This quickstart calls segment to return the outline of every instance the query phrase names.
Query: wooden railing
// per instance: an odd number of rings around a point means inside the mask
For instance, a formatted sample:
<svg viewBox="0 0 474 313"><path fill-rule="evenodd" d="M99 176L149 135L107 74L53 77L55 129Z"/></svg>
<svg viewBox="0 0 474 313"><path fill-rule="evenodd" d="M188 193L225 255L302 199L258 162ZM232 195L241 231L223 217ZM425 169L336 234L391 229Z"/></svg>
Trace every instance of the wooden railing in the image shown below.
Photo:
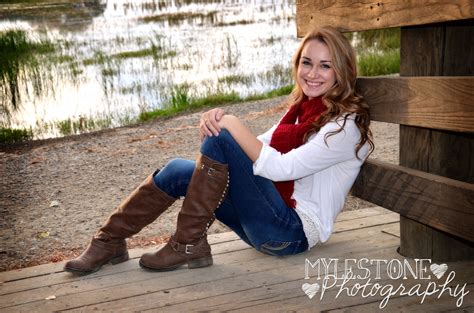
<svg viewBox="0 0 474 313"><path fill-rule="evenodd" d="M351 192L356 196L401 214L401 239L400 252L406 256L431 258L438 260L474 259L474 77L474 4L473 0L440 1L320 1L297 0L297 32L300 37L314 27L329 25L344 31L360 31L393 27L401 27L401 63L400 76L366 78L360 76L356 87L370 105L372 120L400 124L400 166L370 159L364 164Z"/></svg>

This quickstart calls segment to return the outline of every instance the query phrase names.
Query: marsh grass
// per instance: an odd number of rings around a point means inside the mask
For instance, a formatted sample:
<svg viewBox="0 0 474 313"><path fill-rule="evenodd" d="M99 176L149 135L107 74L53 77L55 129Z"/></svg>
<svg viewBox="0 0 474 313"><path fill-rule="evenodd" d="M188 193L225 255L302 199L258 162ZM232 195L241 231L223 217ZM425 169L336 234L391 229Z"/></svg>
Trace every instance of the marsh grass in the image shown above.
<svg viewBox="0 0 474 313"><path fill-rule="evenodd" d="M92 58L88 58L82 61L82 63L84 66L97 64L100 65L104 64L109 63L113 60L122 60L126 59L135 58L151 57L156 60L164 59L174 57L177 55L177 51L165 51L162 45L151 40L151 47L138 50L126 51L108 55L101 51L96 51Z"/></svg>
<svg viewBox="0 0 474 313"><path fill-rule="evenodd" d="M259 78L270 83L274 82L276 80L282 80L287 82L291 81L292 77L292 72L291 68L283 66L283 65L279 64L275 65L269 70L265 72L259 73L257 75Z"/></svg>
<svg viewBox="0 0 474 313"><path fill-rule="evenodd" d="M240 58L241 54L238 46L237 41L233 35L226 35L226 38L221 47L221 52L222 58L219 65L229 69L234 68L238 65Z"/></svg>
<svg viewBox="0 0 474 313"><path fill-rule="evenodd" d="M0 127L0 143L6 143L8 144L22 142L30 140L32 140L34 136L33 137L33 132L31 128L27 129L22 129L10 128Z"/></svg>
<svg viewBox="0 0 474 313"><path fill-rule="evenodd" d="M372 30L361 32L359 32L360 38L360 42L359 46L365 49L373 47L377 49L386 50L395 49L399 49L400 45L400 28L390 28L388 29Z"/></svg>
<svg viewBox="0 0 474 313"><path fill-rule="evenodd" d="M387 29L375 30L345 34L353 43L358 54L358 59L357 63L359 75L362 76L375 76L399 73L400 65L400 28Z"/></svg>
<svg viewBox="0 0 474 313"><path fill-rule="evenodd" d="M256 21L252 20L237 20L239 21L225 22L219 22L214 24L214 26L219 27L235 26L242 25L246 25L256 23Z"/></svg>
<svg viewBox="0 0 474 313"><path fill-rule="evenodd" d="M165 104L163 108L155 110L140 113L138 120L143 121L151 120L160 117L167 117L175 115L180 112L189 111L208 106L224 105L225 104L235 102L240 102L241 99L236 92L226 93L218 93L201 97L194 98L190 97L187 89L179 88L173 92L170 100Z"/></svg>
<svg viewBox="0 0 474 313"><path fill-rule="evenodd" d="M171 25L179 25L182 21L191 19L195 19L199 18L203 19L207 18L208 19L215 19L218 12L216 11L211 11L206 13L192 12L182 12L170 13L143 17L139 19L145 23L162 22L166 21Z"/></svg>
<svg viewBox="0 0 474 313"><path fill-rule="evenodd" d="M399 73L400 69L400 55L399 51L394 49L395 50L384 51L380 53L366 53L359 55L358 64L358 70L360 76L373 76L386 75L390 74Z"/></svg>
<svg viewBox="0 0 474 313"><path fill-rule="evenodd" d="M252 75L233 74L235 75L229 75L222 77L218 79L218 83L224 83L228 85L235 84L242 84L247 85L251 84L254 80L254 76Z"/></svg>
<svg viewBox="0 0 474 313"><path fill-rule="evenodd" d="M98 118L96 119L88 117L84 117L80 116L78 120L68 119L60 121L56 121L49 126L53 126L59 130L60 134L64 136L83 133L95 130L109 128L112 124L111 118Z"/></svg>
<svg viewBox="0 0 474 313"><path fill-rule="evenodd" d="M196 110L205 107L211 107L233 103L260 100L279 96L288 95L294 86L288 85L265 93L255 94L245 97L241 97L235 92L230 92L228 93L222 92L202 97L198 97L194 98L189 95L189 91L187 88L177 87L172 93L171 99L166 103L164 108L145 112L143 112L138 116L139 121L146 121L161 117L167 117L175 115L180 112Z"/></svg>
<svg viewBox="0 0 474 313"><path fill-rule="evenodd" d="M251 95L245 98L243 101L250 101L261 100L271 98L288 95L290 94L294 86L295 85L288 85L263 93L259 93Z"/></svg>
<svg viewBox="0 0 474 313"><path fill-rule="evenodd" d="M8 120L10 115L11 110L16 110L20 106L21 100L20 94L23 92L30 95L31 91L28 85L33 88L32 92L36 95L41 95L45 88L42 79L45 77L41 73L44 68L42 55L56 51L54 45L48 41L34 41L29 38L26 31L17 29L10 29L12 30L0 31L0 91L2 95L0 105Z"/></svg>
<svg viewBox="0 0 474 313"><path fill-rule="evenodd" d="M173 57L177 55L177 51L170 51L163 53L159 52L162 50L153 47L148 49L143 49L135 51L128 51L122 52L115 54L113 54L109 57L113 58L118 59L137 58L141 58L144 57L151 56L155 59L163 59Z"/></svg>
<svg viewBox="0 0 474 313"><path fill-rule="evenodd" d="M271 38L265 39L264 43L267 45L272 45L276 43L277 42L281 42L283 39L283 37L274 37L273 35L271 36L269 37Z"/></svg>

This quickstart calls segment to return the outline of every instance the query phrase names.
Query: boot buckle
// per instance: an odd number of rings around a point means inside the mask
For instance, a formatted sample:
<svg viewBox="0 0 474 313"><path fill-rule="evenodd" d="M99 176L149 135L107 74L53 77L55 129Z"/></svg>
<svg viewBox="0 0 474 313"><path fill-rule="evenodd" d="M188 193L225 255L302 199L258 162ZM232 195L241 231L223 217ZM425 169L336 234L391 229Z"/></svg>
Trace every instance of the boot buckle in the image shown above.
<svg viewBox="0 0 474 313"><path fill-rule="evenodd" d="M189 251L188 248L192 247L190 248L194 247L194 245L188 244L186 244L185 247L185 254L193 254L193 252Z"/></svg>

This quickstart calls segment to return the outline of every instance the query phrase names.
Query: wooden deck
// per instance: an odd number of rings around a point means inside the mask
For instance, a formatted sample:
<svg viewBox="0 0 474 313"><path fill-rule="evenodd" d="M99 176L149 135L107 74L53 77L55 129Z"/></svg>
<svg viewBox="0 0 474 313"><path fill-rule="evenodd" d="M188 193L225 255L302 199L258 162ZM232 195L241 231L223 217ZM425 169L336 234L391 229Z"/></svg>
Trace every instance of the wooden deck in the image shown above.
<svg viewBox="0 0 474 313"><path fill-rule="evenodd" d="M430 263L425 263L425 273L430 279L415 278L408 272L407 279L390 279L387 275L385 262L381 262L381 276L377 278L376 263L365 263L366 270L358 271L366 276L352 280L342 287L327 288L321 300L321 288L312 299L303 292L302 286L322 286L323 276L318 279L317 267L308 266L307 259L314 266L318 260L330 262L330 258L339 260L337 275L343 275L345 259L389 260L406 260L395 251L399 245L399 215L380 208L371 208L362 210L341 213L337 221L334 234L328 242L300 255L281 258L264 255L249 247L232 233L211 235L209 239L212 244L215 264L211 267L192 270L184 268L172 272L158 273L143 271L138 265L138 257L147 250L139 249L130 250L132 260L115 266L106 266L100 271L91 275L78 277L62 271L63 263L45 265L14 271L0 273L0 312L101 311L157 311L161 312L216 311L230 311L234 310L255 312L292 311L343 311L366 312L378 311L383 297L381 293L392 285L394 293L402 284L412 295L402 295L398 292L392 296L383 310L387 312L430 312L449 311L474 312L474 267L472 262L447 263L447 272L438 280L430 270ZM373 285L367 286L365 297L357 286L368 282L386 286L375 293ZM416 296L428 287L432 292L421 305L422 296ZM448 284L451 288L442 286L451 272L455 272L455 279ZM456 306L462 290L470 293L463 295L461 308ZM445 288L440 298L434 288ZM305 280L306 266L310 279Z"/></svg>

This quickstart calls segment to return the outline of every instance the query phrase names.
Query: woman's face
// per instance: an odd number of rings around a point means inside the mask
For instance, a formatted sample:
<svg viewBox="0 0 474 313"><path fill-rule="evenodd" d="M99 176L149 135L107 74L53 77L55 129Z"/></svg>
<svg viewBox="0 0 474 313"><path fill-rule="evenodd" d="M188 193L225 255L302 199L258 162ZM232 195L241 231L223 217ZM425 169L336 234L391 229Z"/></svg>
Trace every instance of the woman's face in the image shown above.
<svg viewBox="0 0 474 313"><path fill-rule="evenodd" d="M305 95L310 99L323 95L333 86L336 81L335 72L333 68L332 62L328 48L325 44L315 39L306 42L303 48L300 59L297 71L297 80Z"/></svg>

